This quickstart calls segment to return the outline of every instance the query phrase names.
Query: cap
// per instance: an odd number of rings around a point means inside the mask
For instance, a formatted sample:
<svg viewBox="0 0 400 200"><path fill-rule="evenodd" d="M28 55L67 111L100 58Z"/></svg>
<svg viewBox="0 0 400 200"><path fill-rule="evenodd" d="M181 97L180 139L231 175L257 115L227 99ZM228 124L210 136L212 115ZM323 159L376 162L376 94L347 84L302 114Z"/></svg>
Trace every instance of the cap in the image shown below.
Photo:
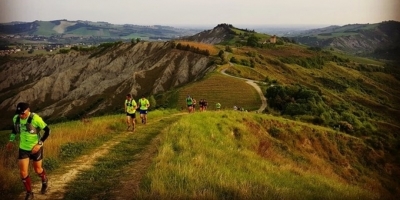
<svg viewBox="0 0 400 200"><path fill-rule="evenodd" d="M29 108L29 104L24 102L21 102L17 104L16 113L16 114L20 114L24 113L25 110Z"/></svg>

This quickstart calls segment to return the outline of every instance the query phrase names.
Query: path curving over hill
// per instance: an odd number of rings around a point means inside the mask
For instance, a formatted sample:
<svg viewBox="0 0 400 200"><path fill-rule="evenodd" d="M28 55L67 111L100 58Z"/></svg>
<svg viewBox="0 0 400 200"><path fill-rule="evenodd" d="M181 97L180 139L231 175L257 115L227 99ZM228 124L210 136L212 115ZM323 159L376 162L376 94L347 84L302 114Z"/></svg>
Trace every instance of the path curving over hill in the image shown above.
<svg viewBox="0 0 400 200"><path fill-rule="evenodd" d="M227 76L228 76L239 79L245 80L246 82L247 83L255 88L259 95L262 102L261 106L260 107L256 112L260 113L264 111L266 109L267 105L267 101L260 87L256 84L254 80L238 77L227 74L224 72L229 68L225 68L225 69L221 70L221 73ZM232 66L231 62L230 65L231 66Z"/></svg>

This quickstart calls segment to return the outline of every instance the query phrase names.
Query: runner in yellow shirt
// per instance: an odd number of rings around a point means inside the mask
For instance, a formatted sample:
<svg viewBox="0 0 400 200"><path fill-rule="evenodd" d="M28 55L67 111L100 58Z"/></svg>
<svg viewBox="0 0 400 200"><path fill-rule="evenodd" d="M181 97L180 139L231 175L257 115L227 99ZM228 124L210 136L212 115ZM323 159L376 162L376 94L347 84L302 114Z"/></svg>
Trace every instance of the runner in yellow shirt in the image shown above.
<svg viewBox="0 0 400 200"><path fill-rule="evenodd" d="M21 178L27 193L25 199L33 199L34 195L32 189L31 179L29 175L29 163L31 159L33 162L33 168L40 178L42 182L41 193L44 194L46 193L48 184L48 179L45 171L42 166L43 156L43 144L50 134L50 130L48 126L39 115L34 113L30 111L29 103L20 102L17 106L16 113L13 118L13 122L14 124L10 139L6 146L8 150L12 149L16 134L19 134L19 143L18 164ZM40 130L44 130L44 133L41 137Z"/></svg>
<svg viewBox="0 0 400 200"><path fill-rule="evenodd" d="M131 94L127 94L126 97L125 103L124 105L126 114L127 130L129 131L131 124L132 126L132 131L136 130L135 129L135 123L136 117L135 119L136 113L137 105L136 101L132 98Z"/></svg>
<svg viewBox="0 0 400 200"><path fill-rule="evenodd" d="M149 103L148 99L145 98L143 94L141 99L139 99L139 104L140 116L143 124L146 124L147 122L147 118L148 108L150 107L150 103Z"/></svg>

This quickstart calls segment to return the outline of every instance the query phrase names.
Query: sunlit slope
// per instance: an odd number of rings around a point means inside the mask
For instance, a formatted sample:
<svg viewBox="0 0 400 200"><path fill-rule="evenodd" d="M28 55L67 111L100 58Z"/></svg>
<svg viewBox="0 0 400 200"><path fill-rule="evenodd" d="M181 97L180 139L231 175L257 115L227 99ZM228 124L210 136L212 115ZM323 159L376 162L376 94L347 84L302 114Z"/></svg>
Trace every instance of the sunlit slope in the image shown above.
<svg viewBox="0 0 400 200"><path fill-rule="evenodd" d="M159 150L151 169L147 174L141 185L141 191L138 195L139 198L154 198L160 196L167 198L240 199L255 199L259 198L278 199L374 199L381 198L385 199L392 196L388 190L395 188L395 184L387 180L391 178L380 174L379 169L375 168L381 156L360 139L324 128L262 114L250 113L235 111L214 111L187 115L163 131L163 135Z"/></svg>
<svg viewBox="0 0 400 200"><path fill-rule="evenodd" d="M258 109L261 105L261 101L260 97L255 88L248 84L243 80L238 79L221 74L218 72L214 72L202 80L192 83L178 90L177 99L178 104L176 108L186 108L186 99L187 95L189 95L196 99L198 103L202 99L206 99L208 103L208 110L215 110L215 105L217 102L221 103L223 109L232 109L235 105L243 108L249 111L253 111Z"/></svg>

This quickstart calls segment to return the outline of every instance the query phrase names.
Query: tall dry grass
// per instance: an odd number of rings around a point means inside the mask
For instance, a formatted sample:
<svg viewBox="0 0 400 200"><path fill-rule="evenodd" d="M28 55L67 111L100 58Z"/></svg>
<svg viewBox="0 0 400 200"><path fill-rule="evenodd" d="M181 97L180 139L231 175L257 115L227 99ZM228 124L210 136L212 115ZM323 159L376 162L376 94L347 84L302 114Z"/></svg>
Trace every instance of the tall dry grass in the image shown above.
<svg viewBox="0 0 400 200"><path fill-rule="evenodd" d="M101 117L91 118L79 121L74 121L56 124L48 124L51 130L50 135L44 144L44 159L43 164L45 168L49 173L65 164L67 160L70 160L84 153L87 148L96 145L118 133L124 130L125 126L125 115L110 115ZM23 186L20 180L17 162L19 137L18 136L11 151L6 151L5 146L6 142L8 142L9 135L11 131L2 131L1 133L0 170L0 192L1 196L12 195L22 191L23 190ZM37 177L30 166L30 173L32 178L37 179Z"/></svg>

